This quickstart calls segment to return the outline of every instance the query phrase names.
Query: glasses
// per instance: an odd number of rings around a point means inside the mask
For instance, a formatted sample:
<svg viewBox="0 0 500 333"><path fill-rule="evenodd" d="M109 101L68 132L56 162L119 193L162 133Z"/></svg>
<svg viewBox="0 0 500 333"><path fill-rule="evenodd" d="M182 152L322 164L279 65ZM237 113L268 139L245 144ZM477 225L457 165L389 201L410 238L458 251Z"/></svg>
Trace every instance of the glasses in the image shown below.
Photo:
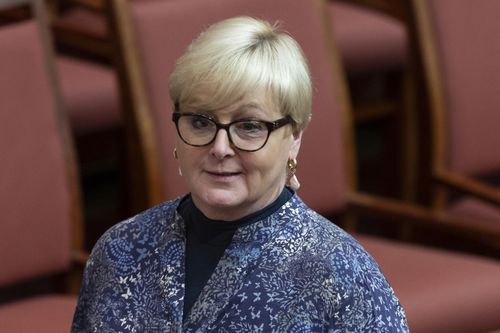
<svg viewBox="0 0 500 333"><path fill-rule="evenodd" d="M292 122L292 119L288 116L272 122L257 120L237 120L227 124L220 124L210 117L195 113L187 113L173 112L172 119L176 126L178 134L185 143L192 146L199 147L210 145L215 139L219 130L223 129L227 132L230 143L235 147L240 150L248 152L254 152L264 147L267 142L271 132Z"/></svg>

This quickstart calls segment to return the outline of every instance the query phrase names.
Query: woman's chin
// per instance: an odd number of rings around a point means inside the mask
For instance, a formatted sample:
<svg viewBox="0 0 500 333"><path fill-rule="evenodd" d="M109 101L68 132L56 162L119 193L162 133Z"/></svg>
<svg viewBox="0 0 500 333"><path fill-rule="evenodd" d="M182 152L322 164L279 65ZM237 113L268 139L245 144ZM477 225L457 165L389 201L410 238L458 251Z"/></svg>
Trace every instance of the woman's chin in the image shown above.
<svg viewBox="0 0 500 333"><path fill-rule="evenodd" d="M195 205L208 217L213 219L232 220L239 218L238 211L245 201L246 195L243 191L239 191L224 189L210 189L197 198L194 196Z"/></svg>
<svg viewBox="0 0 500 333"><path fill-rule="evenodd" d="M204 201L209 205L215 207L225 207L230 208L234 206L237 206L242 203L244 195L240 191L229 189L213 189L208 191L205 195Z"/></svg>

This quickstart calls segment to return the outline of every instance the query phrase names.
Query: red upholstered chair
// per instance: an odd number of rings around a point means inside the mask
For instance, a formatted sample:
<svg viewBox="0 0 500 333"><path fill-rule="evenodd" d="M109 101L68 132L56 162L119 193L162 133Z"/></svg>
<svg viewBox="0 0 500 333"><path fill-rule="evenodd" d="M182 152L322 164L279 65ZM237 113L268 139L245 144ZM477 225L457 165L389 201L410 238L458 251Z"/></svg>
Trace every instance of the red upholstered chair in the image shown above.
<svg viewBox="0 0 500 333"><path fill-rule="evenodd" d="M75 258L83 256L81 249L81 215L79 199L77 171L72 151L71 140L57 93L57 84L48 46L48 34L44 27L42 11L37 0L33 8L36 18L0 26L0 150L2 158L0 165L0 275L0 332L43 332L52 333L69 331L76 302L76 296L57 292L70 289L77 292L78 281L70 272Z"/></svg>
<svg viewBox="0 0 500 333"><path fill-rule="evenodd" d="M360 188L369 192L394 197L412 199L415 187L414 180L415 170L413 160L415 155L412 144L411 122L411 106L408 102L412 90L408 63L409 58L406 9L401 0L328 0L328 8L332 31L346 74L356 127L357 153L359 164L358 172Z"/></svg>
<svg viewBox="0 0 500 333"><path fill-rule="evenodd" d="M336 53L327 36L329 23L324 20L325 2L318 0L275 1L257 0L250 2L243 0L160 0L140 1L111 0L114 18L118 24L115 32L119 38L125 58L122 77L131 95L128 111L137 121L137 134L141 138L144 168L151 173L144 179L157 180L145 188L149 205L181 195L186 190L178 173L177 164L171 154L176 133L170 120L173 105L166 96L168 77L176 59L183 53L189 42L211 23L237 15L249 15L273 21L280 19L284 26L301 44L310 64L315 90L313 106L313 120L304 135L299 160L298 176L303 185L298 192L305 202L325 216L344 215L355 212L383 216L397 224L406 221L435 226L449 233L458 229L469 230L466 223L458 220L453 228L448 228L451 219L446 215L437 215L423 208L363 194L355 191L352 127L343 76ZM391 242L383 239L358 235L359 239L380 263L383 270L393 285L405 308L413 332L470 332L500 328L500 318L494 310L500 308L500 291L497 287L500 280L500 264L490 259L475 257L412 245ZM492 237L477 230L470 237Z"/></svg>
<svg viewBox="0 0 500 333"><path fill-rule="evenodd" d="M416 63L422 74L423 94L421 101L427 101L420 109L427 111L423 124L429 128L430 136L423 139L429 150L421 159L424 166L423 182L427 187L425 193L436 210L445 210L457 216L469 217L473 224L496 232L500 231L500 108L500 21L498 17L500 10L500 2L493 0L474 2L463 0L441 0L437 1L410 1L415 29L412 34L416 52ZM488 244L500 249L500 237Z"/></svg>
<svg viewBox="0 0 500 333"><path fill-rule="evenodd" d="M109 228L112 224L130 214L127 210L127 193L130 189L127 185L127 146L125 137L126 133L116 70L113 44L108 35L107 23L97 2L87 1L78 1L78 6L69 6L72 1L62 0L43 0L53 5L48 7L49 21L55 47L55 62L61 88L63 108L67 114L75 141L83 184L86 213L85 230L86 236L86 246L89 250L105 230Z"/></svg>

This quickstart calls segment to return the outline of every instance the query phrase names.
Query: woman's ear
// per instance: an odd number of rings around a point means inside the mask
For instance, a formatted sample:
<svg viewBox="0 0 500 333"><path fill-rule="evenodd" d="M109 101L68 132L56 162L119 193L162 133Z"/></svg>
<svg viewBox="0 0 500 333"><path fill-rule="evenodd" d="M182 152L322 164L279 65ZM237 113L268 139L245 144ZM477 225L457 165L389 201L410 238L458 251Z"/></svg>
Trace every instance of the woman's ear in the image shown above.
<svg viewBox="0 0 500 333"><path fill-rule="evenodd" d="M290 152L289 157L293 159L296 159L298 155L300 148L303 130L299 130L297 129L292 133L293 139L293 140L292 144L290 148Z"/></svg>

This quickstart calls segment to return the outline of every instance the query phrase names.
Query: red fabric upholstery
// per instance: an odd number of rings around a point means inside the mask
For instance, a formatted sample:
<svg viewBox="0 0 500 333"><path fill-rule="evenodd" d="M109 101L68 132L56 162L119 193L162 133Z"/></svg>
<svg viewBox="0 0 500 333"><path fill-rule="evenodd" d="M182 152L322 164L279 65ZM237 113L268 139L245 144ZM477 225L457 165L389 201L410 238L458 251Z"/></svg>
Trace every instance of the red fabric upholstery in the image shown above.
<svg viewBox="0 0 500 333"><path fill-rule="evenodd" d="M226 18L241 15L246 15L263 18L272 22L279 20L283 22L283 27L293 35L301 45L309 61L315 90L313 106L313 120L304 137L299 157L298 176L303 185L299 191L300 195L316 209L324 210L333 210L344 205L344 182L342 165L343 155L343 145L338 121L332 122L330 114L337 114L338 110L335 101L335 86L331 75L328 50L323 32L319 2L306 0L298 0L291 2L287 0L270 1L266 0L251 1L241 0L182 0L171 1L139 1L131 2L136 32L139 42L139 49L145 70L146 82L151 98L153 111L161 148L165 173L164 182L167 198L171 198L184 192L185 188L178 174L177 163L173 160L171 152L174 146L175 130L170 118L172 104L167 98L168 78L176 60L184 51L192 39L211 24ZM326 168L330 171L321 177L322 184L336 184L336 186L317 186L318 180L317 175ZM301 171L307 165L308 172Z"/></svg>
<svg viewBox="0 0 500 333"><path fill-rule="evenodd" d="M483 174L500 170L500 134L499 130L500 126L500 22L500 2L495 0L474 1L462 0L441 0L439 1L428 1L434 20L435 31L446 98L449 133L450 164L455 170L471 174Z"/></svg>
<svg viewBox="0 0 500 333"><path fill-rule="evenodd" d="M418 246L401 244L360 236L359 240L367 250L375 258L397 294L406 312L410 327L411 333L450 332L458 333L483 332L500 328L500 263L492 260L476 257L435 250Z"/></svg>
<svg viewBox="0 0 500 333"><path fill-rule="evenodd" d="M120 107L120 101L116 79L113 71L111 68L84 60L62 56L57 56L57 63L63 97L64 108L68 113L71 125L77 134L83 134L87 132L102 130L116 127L121 125L122 121L122 117Z"/></svg>
<svg viewBox="0 0 500 333"><path fill-rule="evenodd" d="M76 297L52 295L50 296L39 297L4 305L0 305L0 332L25 333L70 333L72 320L76 305Z"/></svg>
<svg viewBox="0 0 500 333"><path fill-rule="evenodd" d="M408 55L407 46L407 37L405 28L403 24L395 19L386 15L358 6L346 3L335 1L329 1L329 9L334 36L339 51L345 65L349 73L357 73L371 71L389 70L400 69L406 65Z"/></svg>
<svg viewBox="0 0 500 333"><path fill-rule="evenodd" d="M0 27L0 99L1 103L0 122L0 149L1 153L0 174L0 259L2 265L0 272L0 285L63 269L69 264L70 234L70 220L68 187L60 137L54 110L54 100L44 61L44 57L36 24L32 21Z"/></svg>

